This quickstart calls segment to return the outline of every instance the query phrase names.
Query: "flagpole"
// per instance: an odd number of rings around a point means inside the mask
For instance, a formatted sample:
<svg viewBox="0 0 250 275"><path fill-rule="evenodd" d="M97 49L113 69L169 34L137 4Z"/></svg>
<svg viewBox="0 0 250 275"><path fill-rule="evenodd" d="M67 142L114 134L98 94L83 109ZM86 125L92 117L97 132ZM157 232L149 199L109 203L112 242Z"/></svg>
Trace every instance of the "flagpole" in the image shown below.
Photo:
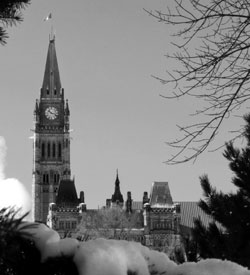
<svg viewBox="0 0 250 275"><path fill-rule="evenodd" d="M54 32L53 24L51 22L51 27L50 40L54 40L55 37Z"/></svg>
<svg viewBox="0 0 250 275"><path fill-rule="evenodd" d="M52 14L51 11L48 15L48 16L45 17L44 20L46 22L50 20L51 20L51 28L49 36L49 40L51 41L54 40L55 36L53 24L52 21L53 23L52 18Z"/></svg>

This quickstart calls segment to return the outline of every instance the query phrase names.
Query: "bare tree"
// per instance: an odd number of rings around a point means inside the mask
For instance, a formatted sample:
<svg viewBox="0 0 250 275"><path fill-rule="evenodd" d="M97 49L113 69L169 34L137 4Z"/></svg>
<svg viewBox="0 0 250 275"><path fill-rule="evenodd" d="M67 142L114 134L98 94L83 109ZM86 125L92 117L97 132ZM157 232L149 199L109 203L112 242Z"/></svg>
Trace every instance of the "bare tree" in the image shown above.
<svg viewBox="0 0 250 275"><path fill-rule="evenodd" d="M124 234L129 235L132 228L136 228L140 227L141 223L141 218L140 220L141 215L138 213L127 213L119 207L115 208L107 208L101 209L94 211L87 211L83 216L80 224L78 228L78 232L76 234L80 240L85 240L99 238L101 237L109 239L121 239Z"/></svg>
<svg viewBox="0 0 250 275"><path fill-rule="evenodd" d="M182 134L180 138L167 143L177 150L165 163L170 164L183 163L196 158L205 151L221 128L222 122L232 114L239 115L242 108L246 107L246 103L250 98L250 57L249 53L250 43L250 2L246 0L175 0L171 4L175 3L174 8L168 7L166 12L158 11L146 11L160 22L173 26L177 29L173 35L177 42L173 43L176 47L176 52L167 56L167 57L178 61L177 69L169 71L166 79L155 77L172 89L171 94L162 96L168 99L175 99L185 97L201 102L202 108L194 110L193 114L198 119L186 126L178 126ZM243 129L231 129L235 134L233 138L241 135Z"/></svg>

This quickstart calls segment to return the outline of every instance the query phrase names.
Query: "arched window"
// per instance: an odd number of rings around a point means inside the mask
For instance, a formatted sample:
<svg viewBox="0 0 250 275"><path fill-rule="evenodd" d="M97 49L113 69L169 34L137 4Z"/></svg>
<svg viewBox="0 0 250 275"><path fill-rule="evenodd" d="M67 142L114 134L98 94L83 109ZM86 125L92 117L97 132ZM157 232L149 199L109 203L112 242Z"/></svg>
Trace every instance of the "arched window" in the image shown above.
<svg viewBox="0 0 250 275"><path fill-rule="evenodd" d="M45 145L46 144L42 143L42 158L46 157L45 156Z"/></svg>
<svg viewBox="0 0 250 275"><path fill-rule="evenodd" d="M48 150L47 155L48 153L48 158L49 158L51 154L50 155L50 150L51 146L49 141L47 147Z"/></svg>
<svg viewBox="0 0 250 275"><path fill-rule="evenodd" d="M52 151L52 155L54 159L56 155L56 146L54 142L53 144Z"/></svg>
<svg viewBox="0 0 250 275"><path fill-rule="evenodd" d="M61 146L61 143L59 141L58 148L58 156L60 159L62 155L61 148L62 150Z"/></svg>
<svg viewBox="0 0 250 275"><path fill-rule="evenodd" d="M54 183L57 183L57 174L54 174Z"/></svg>

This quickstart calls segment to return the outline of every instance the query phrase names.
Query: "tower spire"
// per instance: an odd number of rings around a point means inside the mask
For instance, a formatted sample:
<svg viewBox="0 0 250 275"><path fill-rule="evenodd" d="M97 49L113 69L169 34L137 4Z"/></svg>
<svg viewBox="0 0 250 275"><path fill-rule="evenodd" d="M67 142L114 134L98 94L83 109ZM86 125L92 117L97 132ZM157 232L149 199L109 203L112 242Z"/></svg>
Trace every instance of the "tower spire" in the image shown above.
<svg viewBox="0 0 250 275"><path fill-rule="evenodd" d="M115 188L113 196L112 194L111 202L117 204L121 204L122 206L124 202L123 198L123 195L121 194L120 187L120 183L118 173L118 168L116 171L116 175Z"/></svg>
<svg viewBox="0 0 250 275"><path fill-rule="evenodd" d="M120 184L118 173L118 169L116 169L116 177L115 186L119 188L119 184Z"/></svg>
<svg viewBox="0 0 250 275"><path fill-rule="evenodd" d="M48 49L44 75L41 92L41 97L50 97L48 98L54 97L58 97L60 94L61 88L61 84L59 70L56 53L55 44L55 35L51 34L49 41L49 45Z"/></svg>

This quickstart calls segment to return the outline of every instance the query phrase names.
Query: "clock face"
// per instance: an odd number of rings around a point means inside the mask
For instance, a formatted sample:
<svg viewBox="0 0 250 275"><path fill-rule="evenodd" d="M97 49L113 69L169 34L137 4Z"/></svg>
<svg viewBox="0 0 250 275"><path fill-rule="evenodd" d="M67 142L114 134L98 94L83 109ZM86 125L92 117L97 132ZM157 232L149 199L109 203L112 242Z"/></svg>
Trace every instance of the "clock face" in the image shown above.
<svg viewBox="0 0 250 275"><path fill-rule="evenodd" d="M45 116L50 120L54 120L57 116L58 114L58 110L54 107L50 107L46 108L45 112Z"/></svg>

